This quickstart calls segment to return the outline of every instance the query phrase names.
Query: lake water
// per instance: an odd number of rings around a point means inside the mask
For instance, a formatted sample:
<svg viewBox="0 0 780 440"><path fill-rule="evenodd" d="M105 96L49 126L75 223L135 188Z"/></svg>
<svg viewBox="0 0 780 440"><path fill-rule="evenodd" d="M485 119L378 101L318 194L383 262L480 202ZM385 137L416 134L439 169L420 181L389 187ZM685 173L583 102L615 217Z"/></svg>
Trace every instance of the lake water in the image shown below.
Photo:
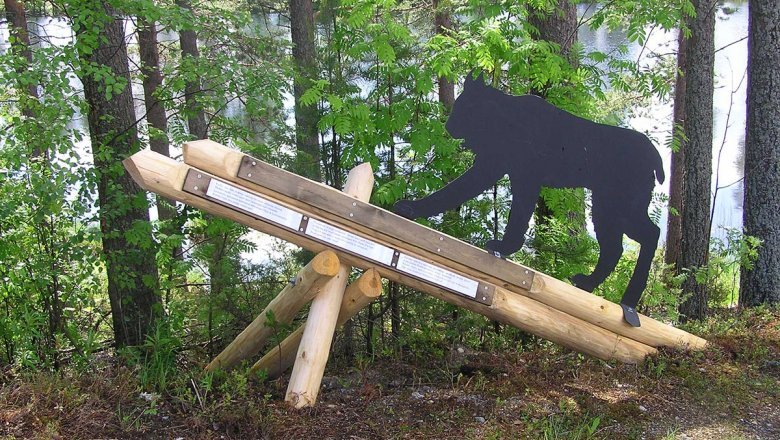
<svg viewBox="0 0 780 440"><path fill-rule="evenodd" d="M747 62L747 41L742 39L747 35L747 2L724 2L718 13L715 36L716 48L723 48L716 53L716 81L714 115L713 169L718 169L717 175L713 174L713 191L716 177L722 187L739 181L743 174L736 164L740 154L740 146L744 139L746 103L746 83L743 79ZM655 63L657 54L670 54L676 52L676 32L648 31L649 36L644 47L628 43L626 35L621 32L608 32L604 29L594 30L582 25L577 36L585 46L587 51L594 50L609 53L621 45L626 45L628 49L626 57L647 64ZM648 133L657 141L668 176L671 153L663 146L671 131L672 122L672 107L670 102L653 102L649 108L638 109L627 123L634 129ZM714 236L721 237L725 235L720 227L742 227L741 186L738 182L719 191L715 204L713 231ZM72 31L65 20L57 17L29 17L31 33L43 36L37 43L43 45L65 45L70 43L73 37ZM143 92L140 83L133 83L133 92L136 97L137 113L143 114ZM3 22L0 26L0 53L8 49L8 28ZM160 41L176 41L178 37L174 32L166 32L159 35ZM133 37L130 41L130 56L137 60L137 43ZM85 119L80 116L73 120L74 127L80 127L86 132ZM588 5L578 5L580 17L590 13ZM81 85L75 75L70 76L74 89L81 89ZM77 147L84 151L89 151L89 145L85 140ZM657 189L668 194L668 178L666 183ZM226 111L231 113L240 112L240 108L230 107ZM287 99L286 107L289 112L292 106L292 99ZM665 229L666 221L665 214L660 226ZM287 122L291 124L295 121L290 117Z"/></svg>

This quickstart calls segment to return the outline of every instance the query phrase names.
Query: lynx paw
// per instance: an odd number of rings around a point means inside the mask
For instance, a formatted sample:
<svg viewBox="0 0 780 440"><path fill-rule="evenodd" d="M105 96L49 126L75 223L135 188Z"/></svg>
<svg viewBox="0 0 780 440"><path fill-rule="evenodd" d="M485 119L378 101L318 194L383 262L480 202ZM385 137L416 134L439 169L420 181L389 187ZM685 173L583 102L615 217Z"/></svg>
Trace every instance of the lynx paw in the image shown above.
<svg viewBox="0 0 780 440"><path fill-rule="evenodd" d="M635 308L621 303L620 305L623 310L624 320L630 325L634 327L641 327L640 319L637 312Z"/></svg>
<svg viewBox="0 0 780 440"><path fill-rule="evenodd" d="M582 274L578 274L571 277L571 280L574 285L579 288L586 291L591 292L593 291L595 287L591 281L589 276Z"/></svg>
<svg viewBox="0 0 780 440"><path fill-rule="evenodd" d="M394 205L393 210L396 214L408 219L414 219L418 217L418 216L413 207L414 202L410 200L400 200Z"/></svg>
<svg viewBox="0 0 780 440"><path fill-rule="evenodd" d="M508 247L500 240L491 240L486 243L485 247L488 252L498 257L504 258L514 252L506 248Z"/></svg>

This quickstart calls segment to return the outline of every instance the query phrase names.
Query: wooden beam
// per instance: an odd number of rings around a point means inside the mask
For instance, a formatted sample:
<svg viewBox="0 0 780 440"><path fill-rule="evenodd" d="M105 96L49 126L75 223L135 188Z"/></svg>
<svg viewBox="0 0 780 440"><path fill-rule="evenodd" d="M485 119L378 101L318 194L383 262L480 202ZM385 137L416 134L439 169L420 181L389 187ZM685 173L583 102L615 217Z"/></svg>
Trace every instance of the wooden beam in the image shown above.
<svg viewBox="0 0 780 440"><path fill-rule="evenodd" d="M357 280L349 284L345 292L341 305L337 322L337 329L343 325L365 307L381 295L382 288L381 279L378 271L374 268L369 268ZM297 329L278 345L273 348L251 367L250 374L256 374L261 371L265 371L267 378L274 379L280 376L293 365L302 336L304 327L302 326Z"/></svg>
<svg viewBox="0 0 780 440"><path fill-rule="evenodd" d="M377 268L383 278L404 284L461 307L468 309L492 319L500 320L564 346L601 359L637 363L642 361L646 355L655 353L655 349L639 342L629 339L545 305L537 301L495 285L485 285L496 292L491 305L487 305L445 289L433 283L415 278L393 267L382 266ZM148 190L203 210L232 220L316 252L330 248L309 236L231 208L201 196L182 190L186 175L191 172L205 179L215 178L207 173L147 150L138 153L125 160L125 166L139 185ZM376 266L375 262L367 258L336 250L341 261L364 269ZM404 249L404 253L427 262L433 262L420 254ZM314 212L301 208L294 209L310 218L315 217ZM509 313L509 309L520 309L518 314ZM277 200L278 205L291 207L283 202Z"/></svg>
<svg viewBox="0 0 780 440"><path fill-rule="evenodd" d="M312 302L294 364L287 390L285 400L296 408L313 406L316 402L331 346L348 278L352 268L348 265L342 264L336 277L329 281L321 292ZM373 171L369 163L364 163L350 170L344 189L344 194L360 201L367 202L370 198L374 181Z"/></svg>
<svg viewBox="0 0 780 440"><path fill-rule="evenodd" d="M339 272L340 264L338 257L333 251L327 250L316 255L296 276L293 282L288 284L266 307L245 330L240 333L221 353L206 366L207 371L231 368L241 361L257 354L276 330L269 321L269 314L273 314L274 320L281 325L290 324L299 310L308 302L312 300Z"/></svg>
<svg viewBox="0 0 780 440"><path fill-rule="evenodd" d="M338 223L396 247L412 250L429 259L461 272L525 296L620 335L654 347L666 346L685 349L700 349L706 346L706 340L642 315L640 327L633 327L624 322L622 309L619 305L519 264L492 256L478 248L372 205L354 202L336 190L280 169L209 140L184 143L184 160L189 164L298 208L305 209L335 223ZM250 176L240 172L245 162L253 162L257 171Z"/></svg>

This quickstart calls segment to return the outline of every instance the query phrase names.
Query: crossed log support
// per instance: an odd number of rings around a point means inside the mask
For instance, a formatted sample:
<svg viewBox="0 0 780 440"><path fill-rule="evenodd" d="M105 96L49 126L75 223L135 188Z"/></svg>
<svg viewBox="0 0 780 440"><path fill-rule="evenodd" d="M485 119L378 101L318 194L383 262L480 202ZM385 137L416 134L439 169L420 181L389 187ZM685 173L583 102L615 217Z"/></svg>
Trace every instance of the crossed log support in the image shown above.
<svg viewBox="0 0 780 440"><path fill-rule="evenodd" d="M251 372L255 373L261 370L268 370L268 374L277 377L292 365L294 365L285 398L288 403L297 408L315 405L336 328L344 323L381 293L381 281L376 270L372 268L367 270L347 288L347 282L353 266L339 262L337 255L328 249L318 254L297 275L294 283L288 284L251 324L241 333L206 367L207 371L231 368L237 363L258 353L274 331L268 318L273 313L275 323L290 324L299 310L311 300L311 305L305 325L300 327L272 350L252 367ZM373 172L369 163L364 163L354 168L349 172L343 192L366 203L370 198L374 181Z"/></svg>
<svg viewBox="0 0 780 440"><path fill-rule="evenodd" d="M123 162L134 180L145 189L235 221L319 253L244 332L207 366L207 370L230 368L243 359L257 354L273 332L268 317L272 314L277 322L289 323L306 302L313 301L306 323L254 364L250 371L267 370L269 377L277 377L294 364L285 400L297 408L315 404L336 326L341 325L381 293L381 277L410 286L438 298L599 359L637 364L663 346L685 349L702 349L708 342L698 337L642 315L642 328L625 324L620 306L527 267L489 255L482 250L366 203L374 181L370 166L364 164L351 171L344 193L305 179L206 139L184 144L184 164L147 150L137 153ZM345 290L351 265L366 271Z"/></svg>

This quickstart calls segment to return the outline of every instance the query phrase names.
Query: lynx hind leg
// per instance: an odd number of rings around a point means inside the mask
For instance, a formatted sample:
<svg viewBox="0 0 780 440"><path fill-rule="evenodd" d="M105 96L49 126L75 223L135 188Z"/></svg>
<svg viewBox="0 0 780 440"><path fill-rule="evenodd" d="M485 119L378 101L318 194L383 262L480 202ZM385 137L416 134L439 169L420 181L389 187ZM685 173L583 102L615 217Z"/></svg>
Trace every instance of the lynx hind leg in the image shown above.
<svg viewBox="0 0 780 440"><path fill-rule="evenodd" d="M581 274L573 276L570 280L579 288L591 292L602 283L612 272L615 268L623 252L623 231L619 224L611 218L612 212L597 204L598 199L594 197L593 208L593 221L597 239L599 246L599 255L597 263L593 271L590 275L585 275Z"/></svg>
<svg viewBox="0 0 780 440"><path fill-rule="evenodd" d="M636 327L640 326L639 319L636 309L640 298L647 285L647 281L652 262L660 235L660 230L658 226L653 223L646 213L642 213L642 219L634 223L627 232L628 236L636 241L640 244L640 250L636 265L621 302L624 312L624 316L627 322Z"/></svg>

